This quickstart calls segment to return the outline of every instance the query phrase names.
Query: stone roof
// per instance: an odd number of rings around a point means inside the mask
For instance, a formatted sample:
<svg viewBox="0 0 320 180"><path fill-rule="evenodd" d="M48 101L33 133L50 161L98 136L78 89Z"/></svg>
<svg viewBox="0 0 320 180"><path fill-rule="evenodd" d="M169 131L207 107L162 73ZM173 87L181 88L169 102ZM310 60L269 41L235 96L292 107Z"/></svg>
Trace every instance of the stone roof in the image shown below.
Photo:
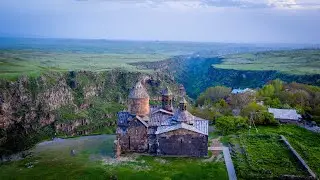
<svg viewBox="0 0 320 180"><path fill-rule="evenodd" d="M119 126L128 126L128 121L129 121L135 118L142 122L146 127L148 126L147 122L149 121L149 117L143 117L132 115L128 112L126 111L121 111L117 113L118 117L117 124Z"/></svg>
<svg viewBox="0 0 320 180"><path fill-rule="evenodd" d="M184 129L192 131L198 133L206 135L208 135L208 133L203 132L191 125L189 125L185 123L179 123L179 124L168 126L162 126L158 127L157 132L156 130L155 134L160 134L176 130L180 129Z"/></svg>
<svg viewBox="0 0 320 180"><path fill-rule="evenodd" d="M279 119L294 120L298 121L301 117L301 115L297 113L298 112L294 109L280 109L272 108L268 108L268 112L273 114L275 119Z"/></svg>
<svg viewBox="0 0 320 180"><path fill-rule="evenodd" d="M155 110L151 113L154 114L160 112L171 115L175 114L174 113L163 109L161 108Z"/></svg>
<svg viewBox="0 0 320 180"><path fill-rule="evenodd" d="M173 94L169 88L167 86L166 88L162 90L162 95L165 96L172 96Z"/></svg>
<svg viewBox="0 0 320 180"><path fill-rule="evenodd" d="M167 126L171 125L171 121L173 114L172 112L169 112L162 109L158 109L160 110L153 112L150 119L149 126Z"/></svg>
<svg viewBox="0 0 320 180"><path fill-rule="evenodd" d="M127 126L128 124L128 119L130 115L129 112L123 111L121 111L117 113L118 117L118 121L117 122L118 126Z"/></svg>
<svg viewBox="0 0 320 180"><path fill-rule="evenodd" d="M183 111L179 110L177 111L176 111L172 119L175 121L181 122L185 122L189 124L193 124L194 120L195 120L195 116L194 116L189 112L186 110Z"/></svg>
<svg viewBox="0 0 320 180"><path fill-rule="evenodd" d="M149 96L146 89L145 88L142 84L141 81L138 81L136 84L131 90L129 94L129 98L132 99L136 99L149 98Z"/></svg>
<svg viewBox="0 0 320 180"><path fill-rule="evenodd" d="M135 118L141 122L145 127L148 127L148 125L146 121L141 117L139 116L135 116Z"/></svg>
<svg viewBox="0 0 320 180"><path fill-rule="evenodd" d="M208 128L209 124L208 120L198 119L197 118L194 122L193 126L197 129L206 134L208 134Z"/></svg>

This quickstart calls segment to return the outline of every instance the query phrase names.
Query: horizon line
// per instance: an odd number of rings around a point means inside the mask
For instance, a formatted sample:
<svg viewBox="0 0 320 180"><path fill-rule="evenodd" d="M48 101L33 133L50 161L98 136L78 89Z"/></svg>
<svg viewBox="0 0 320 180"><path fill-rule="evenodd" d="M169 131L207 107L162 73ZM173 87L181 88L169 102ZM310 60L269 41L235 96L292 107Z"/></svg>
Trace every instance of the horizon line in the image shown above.
<svg viewBox="0 0 320 180"><path fill-rule="evenodd" d="M203 41L183 40L151 40L135 39L131 39L111 38L86 38L66 37L45 37L37 36L39 37L31 36L4 36L0 35L0 38L23 39L47 39L66 40L83 40L112 41L121 41L140 42L158 42L187 43L193 43L212 44L237 44L262 45L276 45L274 44L281 45L303 45L316 46L320 46L320 42L318 43L309 43L303 42L305 43L276 42L231 42L211 41Z"/></svg>

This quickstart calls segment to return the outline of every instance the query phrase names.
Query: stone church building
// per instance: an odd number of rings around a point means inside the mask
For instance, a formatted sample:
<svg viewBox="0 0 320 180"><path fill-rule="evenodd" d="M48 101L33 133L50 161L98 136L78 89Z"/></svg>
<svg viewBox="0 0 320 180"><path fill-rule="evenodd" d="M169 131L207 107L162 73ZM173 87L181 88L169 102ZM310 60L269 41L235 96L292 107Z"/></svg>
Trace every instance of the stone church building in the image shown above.
<svg viewBox="0 0 320 180"><path fill-rule="evenodd" d="M173 96L172 92L167 88L162 91L162 103L161 107L151 109L149 105L149 96L145 88L140 81L131 89L129 96L129 104L128 111L124 111L118 112L117 132L117 154L120 155L121 153L132 152L147 153L157 155L188 156L201 157L207 155L208 131L208 121L192 115L192 114L187 111L187 101L182 97L179 103L179 107L175 108L172 106Z"/></svg>

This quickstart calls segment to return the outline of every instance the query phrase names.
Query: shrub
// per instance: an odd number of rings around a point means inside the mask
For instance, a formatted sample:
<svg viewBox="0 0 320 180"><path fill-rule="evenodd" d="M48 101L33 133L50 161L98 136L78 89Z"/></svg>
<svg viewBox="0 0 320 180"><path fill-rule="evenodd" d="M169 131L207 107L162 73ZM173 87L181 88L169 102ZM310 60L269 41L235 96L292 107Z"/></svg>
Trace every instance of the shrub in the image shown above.
<svg viewBox="0 0 320 180"><path fill-rule="evenodd" d="M216 119L216 128L224 135L230 134L247 127L248 126L247 122L248 122L247 118L239 117L227 116L223 116Z"/></svg>
<svg viewBox="0 0 320 180"><path fill-rule="evenodd" d="M250 117L251 112L257 112L266 111L266 107L263 106L256 103L257 102L253 102L249 104L242 109L241 114L243 116Z"/></svg>
<svg viewBox="0 0 320 180"><path fill-rule="evenodd" d="M262 111L264 112L257 113L254 117L253 119L256 125L271 125L275 126L279 125L279 122L273 118L275 117L270 113L266 111Z"/></svg>
<svg viewBox="0 0 320 180"><path fill-rule="evenodd" d="M214 86L216 87L211 87L207 88L205 92L201 93L196 102L197 105L201 105L215 103L220 100L227 97L230 93L231 92L231 88L228 88L224 86Z"/></svg>
<svg viewBox="0 0 320 180"><path fill-rule="evenodd" d="M267 84L269 85L265 85L263 88L259 90L259 95L263 97L273 97L275 92L275 89L273 85L271 84Z"/></svg>

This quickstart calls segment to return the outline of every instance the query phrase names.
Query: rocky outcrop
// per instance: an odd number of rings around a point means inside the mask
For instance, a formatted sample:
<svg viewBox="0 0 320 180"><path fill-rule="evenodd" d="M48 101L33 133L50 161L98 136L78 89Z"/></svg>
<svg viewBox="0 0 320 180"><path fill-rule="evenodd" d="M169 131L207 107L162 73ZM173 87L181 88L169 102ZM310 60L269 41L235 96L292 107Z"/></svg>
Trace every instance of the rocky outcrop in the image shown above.
<svg viewBox="0 0 320 180"><path fill-rule="evenodd" d="M56 123L55 126L56 131L64 132L66 134L70 136L78 135L77 134L77 128L80 126L85 126L90 124L90 121L87 119L78 119L80 120L76 120L66 123ZM87 134L88 130L87 132L86 130L84 134Z"/></svg>
<svg viewBox="0 0 320 180"><path fill-rule="evenodd" d="M52 123L54 119L53 111L64 105L68 104L72 104L73 100L73 96L70 89L66 83L65 79L59 77L56 84L50 86L45 83L45 77L41 77L37 79L29 79L26 77L21 77L18 81L14 82L7 82L1 81L2 84L0 94L2 101L0 108L1 109L0 120L3 123L2 128L5 129L12 125L16 123L22 122L25 126L31 126L35 122L39 122L41 126L47 125Z"/></svg>
<svg viewBox="0 0 320 180"><path fill-rule="evenodd" d="M8 154L23 150L42 139L53 137L55 133L71 136L76 135L88 134L100 128L110 127L111 130L114 129L116 116L115 115L117 111L123 110L127 102L127 95L129 90L135 83L138 79L143 80L145 84L150 92L151 98L159 93L162 87L169 85L174 89L178 89L178 87L168 75L158 73L146 75L140 72L130 72L119 70L112 70L110 71L96 73L87 71L58 73L54 72L44 73L37 77L31 77L23 76L14 81L4 79L0 79L0 154Z"/></svg>

